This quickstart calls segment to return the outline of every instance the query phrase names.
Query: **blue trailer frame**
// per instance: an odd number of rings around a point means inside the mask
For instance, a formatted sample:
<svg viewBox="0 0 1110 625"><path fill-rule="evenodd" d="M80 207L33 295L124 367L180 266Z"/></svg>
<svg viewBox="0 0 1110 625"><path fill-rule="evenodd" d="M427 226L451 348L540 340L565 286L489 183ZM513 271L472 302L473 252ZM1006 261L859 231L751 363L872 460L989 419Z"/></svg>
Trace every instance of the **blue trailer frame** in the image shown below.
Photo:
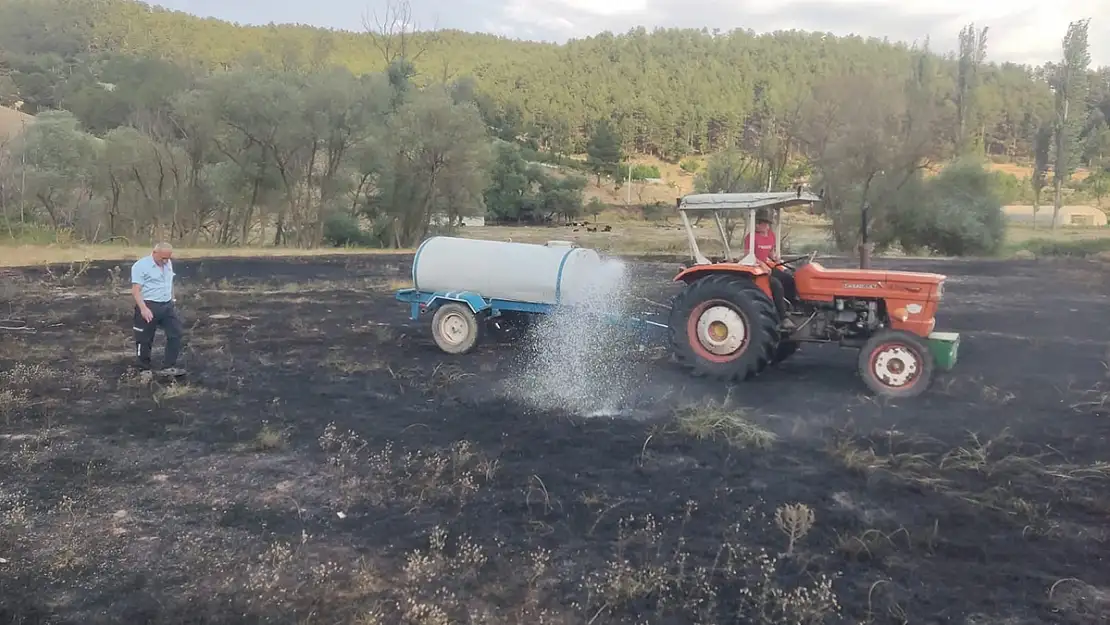
<svg viewBox="0 0 1110 625"><path fill-rule="evenodd" d="M523 302L484 297L479 294L468 291L420 291L414 288L398 290L395 295L396 299L410 304L410 319L417 320L423 314L447 302L465 303L475 315L488 311L490 317L500 316L503 311L510 311L539 314L550 314L555 306L548 304Z"/></svg>
<svg viewBox="0 0 1110 625"><path fill-rule="evenodd" d="M441 305L450 302L465 304L474 315L496 319L506 312L515 312L540 315L551 314L559 305L492 298L488 298L470 291L423 291L413 288L399 290L395 294L395 299L410 304L410 320L419 320L422 315L432 312ZM611 323L639 330L648 335L668 329L669 325L634 316L620 318L609 318Z"/></svg>

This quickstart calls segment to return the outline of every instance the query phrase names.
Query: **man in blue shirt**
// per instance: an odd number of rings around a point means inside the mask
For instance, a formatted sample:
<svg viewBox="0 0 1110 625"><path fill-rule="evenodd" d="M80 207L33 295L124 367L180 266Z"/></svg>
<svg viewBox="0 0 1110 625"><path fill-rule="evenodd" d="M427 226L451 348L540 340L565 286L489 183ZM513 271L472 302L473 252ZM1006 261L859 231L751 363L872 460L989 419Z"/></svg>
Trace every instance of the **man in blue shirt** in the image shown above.
<svg viewBox="0 0 1110 625"><path fill-rule="evenodd" d="M157 243L151 254L136 261L131 268L132 293L135 304L133 326L138 364L141 369L150 370L153 343L157 329L161 327L166 336L166 346L162 374L176 376L184 375L184 371L176 366L181 349L183 326L174 306L172 248L168 243Z"/></svg>

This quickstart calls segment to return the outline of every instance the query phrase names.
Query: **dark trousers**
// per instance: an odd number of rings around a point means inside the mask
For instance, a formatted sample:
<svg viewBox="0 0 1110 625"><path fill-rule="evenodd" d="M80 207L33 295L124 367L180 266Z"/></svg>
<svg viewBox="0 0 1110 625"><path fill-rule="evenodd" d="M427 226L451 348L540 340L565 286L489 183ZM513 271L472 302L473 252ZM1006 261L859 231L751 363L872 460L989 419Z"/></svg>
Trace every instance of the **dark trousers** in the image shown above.
<svg viewBox="0 0 1110 625"><path fill-rule="evenodd" d="M785 303L786 299L794 300L796 297L796 284L792 275L780 269L774 268L770 277L770 282L773 300L780 318L785 318L787 314Z"/></svg>
<svg viewBox="0 0 1110 625"><path fill-rule="evenodd" d="M157 329L161 327L166 337L166 347L163 364L166 368L175 366L180 353L183 333L183 327L173 302L164 302L144 301L147 306L153 314L153 318L148 322L144 320L138 306L135 306L133 326L137 360L140 367L151 368L152 347Z"/></svg>
<svg viewBox="0 0 1110 625"><path fill-rule="evenodd" d="M776 268L772 270L772 277L778 279L781 283L784 289L784 295L786 299L793 301L797 299L796 284L793 274Z"/></svg>

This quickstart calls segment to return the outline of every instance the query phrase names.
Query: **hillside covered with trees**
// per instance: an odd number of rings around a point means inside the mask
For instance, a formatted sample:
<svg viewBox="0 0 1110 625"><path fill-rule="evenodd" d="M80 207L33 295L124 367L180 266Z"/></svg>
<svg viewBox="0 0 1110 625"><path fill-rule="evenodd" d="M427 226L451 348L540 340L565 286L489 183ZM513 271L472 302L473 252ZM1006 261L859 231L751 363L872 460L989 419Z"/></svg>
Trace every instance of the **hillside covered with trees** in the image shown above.
<svg viewBox="0 0 1110 625"><path fill-rule="evenodd" d="M849 247L860 206L871 204L876 231L910 246L929 227L913 185L928 185L922 171L960 157L961 172L978 156L1035 163L1031 189L1038 204L1045 186L1058 198L1067 192L1067 174L1055 190L1054 168L1069 174L1082 164L1094 169L1091 186L1105 185L1104 169L1110 152L1110 68L1090 69L1084 21L1061 35L1068 51L1057 64L1034 68L986 63L989 30L970 26L961 33L961 48L955 56L874 40L798 32L767 33L670 30L608 33L558 46L451 31L413 32L396 28L407 7L396 3L381 22L360 34L290 26L246 27L151 7L131 0L0 0L0 104L38 116L29 132L0 152L0 199L10 231L17 203L23 225L31 212L49 227L71 229L83 238L142 237L159 228L181 238L225 244L271 243L316 245L324 238L408 246L428 232L433 215L487 214L498 219L528 221L574 216L581 211L585 176L622 176L618 167L632 153L686 164L692 154L711 157L697 184L712 191L787 188L803 178L824 190L839 244ZM936 233L917 242L935 248ZM356 216L371 226L354 230Z"/></svg>

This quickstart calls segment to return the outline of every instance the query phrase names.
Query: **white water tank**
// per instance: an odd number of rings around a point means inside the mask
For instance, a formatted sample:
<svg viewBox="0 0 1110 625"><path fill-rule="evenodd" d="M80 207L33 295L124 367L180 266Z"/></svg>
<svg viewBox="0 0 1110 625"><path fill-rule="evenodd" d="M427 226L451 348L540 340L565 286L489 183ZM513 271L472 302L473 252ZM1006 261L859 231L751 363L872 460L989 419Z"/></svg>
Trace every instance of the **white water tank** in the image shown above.
<svg viewBox="0 0 1110 625"><path fill-rule="evenodd" d="M417 249L413 263L413 287L424 292L449 291L470 291L487 298L546 304L573 304L585 301L603 273L603 261L594 250L556 245L544 245L437 236L426 240Z"/></svg>

